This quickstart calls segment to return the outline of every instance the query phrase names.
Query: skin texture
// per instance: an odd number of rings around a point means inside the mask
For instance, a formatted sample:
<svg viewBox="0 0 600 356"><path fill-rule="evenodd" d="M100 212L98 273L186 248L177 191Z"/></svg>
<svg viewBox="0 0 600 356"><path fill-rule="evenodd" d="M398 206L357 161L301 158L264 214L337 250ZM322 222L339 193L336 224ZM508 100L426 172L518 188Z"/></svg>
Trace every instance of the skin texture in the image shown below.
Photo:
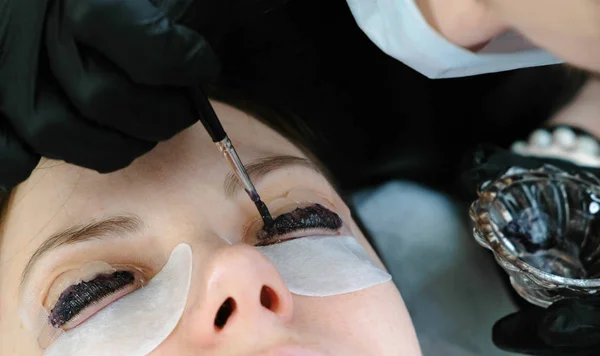
<svg viewBox="0 0 600 356"><path fill-rule="evenodd" d="M437 0L415 0L431 26L453 43L466 48L476 50L495 36L511 28L517 30L535 44L553 53L578 67L600 73L600 0L574 0L570 1L560 0L455 0L451 1Z"/></svg>
<svg viewBox="0 0 600 356"><path fill-rule="evenodd" d="M515 28L540 47L554 53L568 62L584 69L600 73L600 2L596 0L574 0L570 1L556 0L531 0L527 1L511 0L484 0L488 7L506 21L511 27Z"/></svg>
<svg viewBox="0 0 600 356"><path fill-rule="evenodd" d="M507 24L485 5L478 1L474 0L415 0L417 5L425 19L433 28L451 42L459 46L475 51L481 48L494 37L504 32L509 28Z"/></svg>
<svg viewBox="0 0 600 356"><path fill-rule="evenodd" d="M18 291L20 276L32 252L50 235L75 224L85 224L115 215L135 214L144 222L144 230L127 238L98 240L62 247L42 257L32 270L24 287L41 296L62 273L95 260L132 265L150 271L160 269L175 246L184 242L192 247L194 263L191 288L184 314L174 332L150 355L278 355L276 348L286 345L300 345L322 355L421 355L411 321L400 295L393 283L389 282L358 292L323 298L314 298L292 295L269 260L247 243L246 228L260 217L243 190L228 198L223 191L223 182L230 170L200 125L196 125L157 147L122 171L105 175L60 162L42 161L29 180L18 187L11 200L0 238L0 333L3 337L0 354L30 356L42 354L33 335L23 324L17 312L21 303ZM351 217L348 209L326 179L312 170L304 167L288 167L269 174L256 182L257 188L274 215L290 211L297 200L318 201L339 214L344 223L343 232L355 235L371 254L375 255ZM214 103L217 112L244 162L280 154L305 157L301 151L278 134L244 113L223 104ZM235 299L237 309L222 329L215 328L214 321L218 309L228 297ZM261 305L259 295L263 285L270 286L277 302L269 308ZM284 197L292 190L299 191L293 199Z"/></svg>

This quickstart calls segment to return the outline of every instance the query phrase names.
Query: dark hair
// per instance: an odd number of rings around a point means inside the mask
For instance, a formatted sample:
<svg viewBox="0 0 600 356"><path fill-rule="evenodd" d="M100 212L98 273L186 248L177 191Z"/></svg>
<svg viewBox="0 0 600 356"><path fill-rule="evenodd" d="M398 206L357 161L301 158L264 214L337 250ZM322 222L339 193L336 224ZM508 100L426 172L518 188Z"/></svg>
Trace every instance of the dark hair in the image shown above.
<svg viewBox="0 0 600 356"><path fill-rule="evenodd" d="M8 208L10 196L10 192L0 192L0 247L1 245L1 239L3 231L4 225L4 219L5 219Z"/></svg>

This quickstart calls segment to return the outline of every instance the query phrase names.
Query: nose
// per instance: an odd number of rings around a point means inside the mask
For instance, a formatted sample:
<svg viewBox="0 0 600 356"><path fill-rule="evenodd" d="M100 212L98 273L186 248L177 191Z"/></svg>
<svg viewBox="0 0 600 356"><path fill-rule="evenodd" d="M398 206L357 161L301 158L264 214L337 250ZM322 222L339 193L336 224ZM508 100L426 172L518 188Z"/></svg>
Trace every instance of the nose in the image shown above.
<svg viewBox="0 0 600 356"><path fill-rule="evenodd" d="M259 332L265 332L270 328L280 328L291 319L293 311L292 295L278 272L268 258L252 247L245 245L235 245L226 247L214 253L208 263L202 266L203 282L192 302L188 302L188 310L182 320L183 331L197 347L205 347L234 338L237 343L242 339L255 340Z"/></svg>

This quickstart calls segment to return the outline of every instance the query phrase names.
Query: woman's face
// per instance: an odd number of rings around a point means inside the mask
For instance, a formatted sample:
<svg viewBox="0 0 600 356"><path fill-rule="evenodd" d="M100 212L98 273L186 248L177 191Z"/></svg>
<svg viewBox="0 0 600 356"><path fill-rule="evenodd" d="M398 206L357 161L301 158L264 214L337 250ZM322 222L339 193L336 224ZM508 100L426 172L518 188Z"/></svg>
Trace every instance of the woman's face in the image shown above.
<svg viewBox="0 0 600 356"><path fill-rule="evenodd" d="M192 253L191 283L182 315L173 331L150 355L419 355L420 351L411 322L400 295L391 281L354 292L324 297L311 297L292 294L273 263L254 246L260 220L256 209L243 190L229 176L231 171L201 126L195 125L136 161L127 169L104 175L64 163L44 160L28 180L17 188L11 200L0 240L0 330L3 341L0 346L0 355L42 355L36 333L26 327L20 312L35 305L51 308L69 281L85 277L76 275L103 268L97 261L134 269L150 278L160 270L175 247L183 243L190 246ZM317 203L338 214L344 224L338 232L316 228L305 234L314 235L342 234L355 236L372 256L376 256L353 221L348 209L323 176L314 169L301 151L275 132L246 114L226 105L214 103L215 108L244 163L249 166L258 190L274 215L287 213L296 208ZM216 322L217 313L227 299L234 301L227 320ZM268 287L267 302L260 298L264 286ZM143 333L144 324L134 333ZM33 302L23 303L27 295Z"/></svg>

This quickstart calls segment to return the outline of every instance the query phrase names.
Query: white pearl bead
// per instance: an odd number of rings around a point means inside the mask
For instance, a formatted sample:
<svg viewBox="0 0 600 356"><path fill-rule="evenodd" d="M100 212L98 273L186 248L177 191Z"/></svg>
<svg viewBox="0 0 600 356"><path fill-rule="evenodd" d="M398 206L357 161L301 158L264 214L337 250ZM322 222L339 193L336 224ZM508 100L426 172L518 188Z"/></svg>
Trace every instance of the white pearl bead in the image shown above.
<svg viewBox="0 0 600 356"><path fill-rule="evenodd" d="M517 153L521 154L525 152L527 148L527 144L523 141L515 141L511 146L511 151Z"/></svg>
<svg viewBox="0 0 600 356"><path fill-rule="evenodd" d="M599 154L600 152L600 146L596 140L591 137L587 136L581 136L577 138L577 150L583 153L587 153L587 154L595 156Z"/></svg>
<svg viewBox="0 0 600 356"><path fill-rule="evenodd" d="M541 129L537 129L530 135L529 140L529 144L535 146L543 147L550 146L552 142L552 136L548 131Z"/></svg>
<svg viewBox="0 0 600 356"><path fill-rule="evenodd" d="M576 136L574 132L568 128L562 127L555 130L553 136L554 142L560 146L566 149L570 149L574 147L576 142Z"/></svg>

